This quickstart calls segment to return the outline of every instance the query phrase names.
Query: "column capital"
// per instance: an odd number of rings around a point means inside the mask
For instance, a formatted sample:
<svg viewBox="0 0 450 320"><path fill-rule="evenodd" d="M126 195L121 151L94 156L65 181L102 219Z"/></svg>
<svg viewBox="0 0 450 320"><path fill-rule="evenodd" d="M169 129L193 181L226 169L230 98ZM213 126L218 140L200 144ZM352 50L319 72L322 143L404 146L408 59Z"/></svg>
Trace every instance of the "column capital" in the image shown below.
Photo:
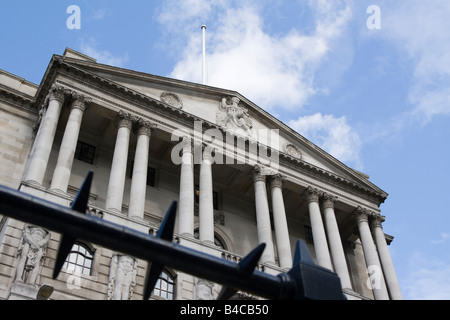
<svg viewBox="0 0 450 320"><path fill-rule="evenodd" d="M317 189L312 187L308 187L305 191L304 193L304 197L307 199L308 203L313 202L319 202L319 198L321 194L321 192Z"/></svg>
<svg viewBox="0 0 450 320"><path fill-rule="evenodd" d="M88 98L81 94L74 92L72 92L71 95L73 100L72 103L72 108L77 108L84 112L88 104L89 104L93 101L92 100L91 98Z"/></svg>
<svg viewBox="0 0 450 320"><path fill-rule="evenodd" d="M125 112L121 110L117 115L115 121L115 123L116 127L120 128L122 127L126 127L131 130L132 126L132 116L128 113Z"/></svg>
<svg viewBox="0 0 450 320"><path fill-rule="evenodd" d="M49 92L49 99L52 100L56 100L62 103L63 103L66 97L69 93L69 91L61 86L54 84L53 84Z"/></svg>
<svg viewBox="0 0 450 320"><path fill-rule="evenodd" d="M255 183L259 181L266 182L266 176L264 173L264 172L263 168L257 165L255 165L250 174L251 174L252 178Z"/></svg>
<svg viewBox="0 0 450 320"><path fill-rule="evenodd" d="M322 204L323 208L330 208L334 209L334 205L338 198L335 196L331 194L324 192L322 195Z"/></svg>
<svg viewBox="0 0 450 320"><path fill-rule="evenodd" d="M283 180L284 182L285 178L283 175L279 174L275 174L270 177L270 187L271 189L275 188L279 188L282 189L283 185Z"/></svg>
<svg viewBox="0 0 450 320"><path fill-rule="evenodd" d="M354 215L358 224L362 222L367 222L367 224L369 220L369 216L371 215L371 212L365 208L358 206L353 212Z"/></svg>
<svg viewBox="0 0 450 320"><path fill-rule="evenodd" d="M371 217L371 225L373 228L378 227L382 228L382 224L385 220L385 217L379 214L373 214Z"/></svg>
<svg viewBox="0 0 450 320"><path fill-rule="evenodd" d="M146 135L150 137L152 133L156 130L157 126L156 124L153 124L149 121L145 120L141 118L137 118L135 121L135 125L134 130L137 135Z"/></svg>

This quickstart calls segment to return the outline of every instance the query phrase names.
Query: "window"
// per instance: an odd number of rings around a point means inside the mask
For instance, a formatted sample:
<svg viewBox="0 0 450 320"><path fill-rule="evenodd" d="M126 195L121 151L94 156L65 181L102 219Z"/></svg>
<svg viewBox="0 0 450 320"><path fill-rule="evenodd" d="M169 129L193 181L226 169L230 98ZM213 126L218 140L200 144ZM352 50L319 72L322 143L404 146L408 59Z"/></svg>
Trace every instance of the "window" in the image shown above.
<svg viewBox="0 0 450 320"><path fill-rule="evenodd" d="M312 229L310 226L306 226L305 224L304 228L305 236L305 241L309 244L314 244L313 238Z"/></svg>
<svg viewBox="0 0 450 320"><path fill-rule="evenodd" d="M63 267L70 271L87 275L91 274L93 258L93 252L86 246L80 243L75 243L72 248L63 266Z"/></svg>
<svg viewBox="0 0 450 320"><path fill-rule="evenodd" d="M166 271L162 271L159 278L156 283L155 287L153 291L153 295L156 296L169 300L173 300L174 298L174 294L175 282L173 278Z"/></svg>
<svg viewBox="0 0 450 320"><path fill-rule="evenodd" d="M75 153L75 159L91 164L93 164L95 152L95 147L91 145L78 141Z"/></svg>
<svg viewBox="0 0 450 320"><path fill-rule="evenodd" d="M155 181L156 169L149 167L148 166L147 177L147 185L153 187L155 187Z"/></svg>

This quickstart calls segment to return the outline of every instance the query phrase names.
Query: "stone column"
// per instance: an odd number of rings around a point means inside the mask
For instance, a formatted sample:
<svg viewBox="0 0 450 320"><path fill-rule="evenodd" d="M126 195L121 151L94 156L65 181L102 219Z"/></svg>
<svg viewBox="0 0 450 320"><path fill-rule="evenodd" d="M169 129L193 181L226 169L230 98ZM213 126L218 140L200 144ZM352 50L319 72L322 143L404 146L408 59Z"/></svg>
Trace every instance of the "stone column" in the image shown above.
<svg viewBox="0 0 450 320"><path fill-rule="evenodd" d="M184 147L182 150L181 169L180 180L179 203L179 218L178 222L179 226L178 228L179 234L191 236L193 237L194 233L194 176L193 153L194 152L190 137L184 137Z"/></svg>
<svg viewBox="0 0 450 320"><path fill-rule="evenodd" d="M272 201L273 215L275 232L278 254L279 263L281 268L291 268L293 263L292 254L289 236L287 221L282 191L283 178L280 174L276 174L271 177L270 185Z"/></svg>
<svg viewBox="0 0 450 320"><path fill-rule="evenodd" d="M116 125L118 129L110 175L107 194L106 205L106 209L114 210L118 212L122 212L122 205L127 165L130 133L132 126L132 120L130 115L121 111L120 111L116 119Z"/></svg>
<svg viewBox="0 0 450 320"><path fill-rule="evenodd" d="M308 187L305 194L308 203L311 226L313 237L315 252L316 254L317 264L321 266L330 270L333 270L332 264L328 247L327 240L319 206L319 199L320 193L318 190L311 187Z"/></svg>
<svg viewBox="0 0 450 320"><path fill-rule="evenodd" d="M365 209L359 206L354 212L357 221L359 232L368 269L368 273L369 277L367 285L372 289L376 300L389 300L389 296L386 288L384 278L377 252L371 233L368 222L369 212Z"/></svg>
<svg viewBox="0 0 450 320"><path fill-rule="evenodd" d="M334 204L337 198L329 194L325 193L323 195L322 204L324 219L325 220L326 232L329 240L329 244L335 272L337 273L340 278L342 287L352 289L351 282L347 265L340 235L336 219L334 208Z"/></svg>
<svg viewBox="0 0 450 320"><path fill-rule="evenodd" d="M30 155L26 175L25 173L24 181L34 182L42 185L53 143L63 104L68 91L59 86L53 85L49 93L49 101L47 109L43 117L32 149Z"/></svg>
<svg viewBox="0 0 450 320"><path fill-rule="evenodd" d="M136 125L137 142L133 170L131 185L128 216L143 219L144 217L145 204L147 184L148 160L149 156L149 147L151 134L155 127L150 122L139 119Z"/></svg>
<svg viewBox="0 0 450 320"><path fill-rule="evenodd" d="M382 227L382 222L384 222L384 217L378 214L373 216L371 222L372 230L374 234L377 248L383 270L384 275L391 299L396 300L403 300L399 284L386 241L384 233Z"/></svg>
<svg viewBox="0 0 450 320"><path fill-rule="evenodd" d="M67 122L66 127L61 145L55 170L53 176L50 189L65 192L66 194L69 182L77 144L82 121L83 115L87 105L92 101L79 94L73 94L73 101L71 107L69 118Z"/></svg>
<svg viewBox="0 0 450 320"><path fill-rule="evenodd" d="M199 240L204 241L214 244L214 217L213 194L212 164L211 153L209 152L203 152L202 162L200 166L200 178L199 211Z"/></svg>
<svg viewBox="0 0 450 320"><path fill-rule="evenodd" d="M265 243L266 247L261 257L260 262L263 263L275 263L274 251L274 247L272 237L272 232L271 228L270 215L268 203L266 185L266 176L263 174L262 169L257 166L256 165L252 172L252 177L254 182L256 214L257 224L258 237L259 243Z"/></svg>

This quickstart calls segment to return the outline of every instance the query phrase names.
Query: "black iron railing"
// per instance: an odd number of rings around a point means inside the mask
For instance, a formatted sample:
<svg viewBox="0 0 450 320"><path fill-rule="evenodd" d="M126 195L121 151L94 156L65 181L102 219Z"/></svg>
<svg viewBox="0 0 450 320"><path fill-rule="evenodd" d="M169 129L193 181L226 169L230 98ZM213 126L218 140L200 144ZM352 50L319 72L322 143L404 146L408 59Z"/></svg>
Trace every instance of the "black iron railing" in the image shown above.
<svg viewBox="0 0 450 320"><path fill-rule="evenodd" d="M84 240L149 262L144 287L144 299L148 299L164 267L167 266L176 270L223 285L223 289L219 296L221 300L228 299L240 289L260 297L272 300L305 299L322 300L345 300L339 277L333 272L314 264L313 260L304 242L299 240L295 251L293 267L289 272L272 275L259 271L255 268L266 245L262 243L238 263L199 252L172 242L177 208L177 202L172 203L156 235L150 235L86 214L90 189L93 176L92 170L87 176L76 197L69 208L5 187L0 187L0 213L15 219L52 230L62 235L52 277L56 279L76 239Z"/></svg>

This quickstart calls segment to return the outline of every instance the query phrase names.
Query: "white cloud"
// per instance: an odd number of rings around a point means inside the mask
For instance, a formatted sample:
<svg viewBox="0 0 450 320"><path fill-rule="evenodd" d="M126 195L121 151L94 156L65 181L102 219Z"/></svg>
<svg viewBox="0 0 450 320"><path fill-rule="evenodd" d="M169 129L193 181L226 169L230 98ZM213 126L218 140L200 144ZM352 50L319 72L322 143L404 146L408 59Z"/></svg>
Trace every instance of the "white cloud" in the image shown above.
<svg viewBox="0 0 450 320"><path fill-rule="evenodd" d="M404 299L411 300L450 300L450 263L442 257L438 259L438 258L428 256L422 253L414 253L409 260L408 270L406 272L406 277L401 284Z"/></svg>
<svg viewBox="0 0 450 320"><path fill-rule="evenodd" d="M441 237L437 240L432 240L431 243L434 244L442 244L446 242L448 238L449 240L450 238L450 233L441 233L440 236Z"/></svg>
<svg viewBox="0 0 450 320"><path fill-rule="evenodd" d="M317 16L315 29L311 34L306 35L295 29L279 35L271 35L265 31L264 18L264 8L256 1L228 2L191 0L192 8L183 1L173 1L161 9L160 21L168 25L172 20L179 28L183 25L192 28L192 32L180 31L189 39L187 44L183 49L179 60L170 76L176 78L201 83L202 68L201 61L201 17L214 21L212 28L207 29L207 46L208 84L237 91L267 110L272 111L275 107L290 110L303 107L310 97L323 88L316 88L314 81L315 71L330 52L331 47L341 34L352 14L350 7L345 1L333 1L327 0L311 1L310 5Z"/></svg>
<svg viewBox="0 0 450 320"><path fill-rule="evenodd" d="M80 47L80 51L84 54L93 58L97 60L98 63L110 65L118 67L124 67L128 60L128 54L124 54L123 56L116 56L110 52L106 50L102 50L98 49L94 39L89 39L89 42L81 41Z"/></svg>
<svg viewBox="0 0 450 320"><path fill-rule="evenodd" d="M354 165L357 170L362 170L362 165L360 152L362 144L359 135L355 131L348 123L346 117L337 118L332 115L324 115L318 113L308 116L300 117L296 120L289 121L289 125L305 137L338 159L343 162L350 163Z"/></svg>
<svg viewBox="0 0 450 320"><path fill-rule="evenodd" d="M412 106L412 111L407 114L426 124L436 116L450 114L450 33L446 31L450 29L450 21L447 16L450 11L450 2L446 0L423 1L419 0L412 0L393 3L389 1L381 6L383 15L383 28L385 32L381 33L385 38L391 41L402 50L407 53L407 59L413 66L414 71L409 92L409 102Z"/></svg>

